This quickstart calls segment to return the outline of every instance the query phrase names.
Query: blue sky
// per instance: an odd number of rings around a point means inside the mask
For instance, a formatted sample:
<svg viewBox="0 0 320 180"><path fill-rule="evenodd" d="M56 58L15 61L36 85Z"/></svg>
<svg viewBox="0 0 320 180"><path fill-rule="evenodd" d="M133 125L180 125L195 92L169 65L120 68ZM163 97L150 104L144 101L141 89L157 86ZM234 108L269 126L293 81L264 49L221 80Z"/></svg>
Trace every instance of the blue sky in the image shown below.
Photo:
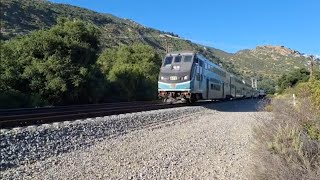
<svg viewBox="0 0 320 180"><path fill-rule="evenodd" d="M320 0L156 0L158 1L147 0L51 0L52 2L65 3L87 8L95 11L112 14L119 17L131 19L143 25L165 31L173 32L184 38L188 39L201 44L207 45L230 52L235 52L242 49L253 48L258 45L282 45L299 51L304 53L320 55Z"/></svg>

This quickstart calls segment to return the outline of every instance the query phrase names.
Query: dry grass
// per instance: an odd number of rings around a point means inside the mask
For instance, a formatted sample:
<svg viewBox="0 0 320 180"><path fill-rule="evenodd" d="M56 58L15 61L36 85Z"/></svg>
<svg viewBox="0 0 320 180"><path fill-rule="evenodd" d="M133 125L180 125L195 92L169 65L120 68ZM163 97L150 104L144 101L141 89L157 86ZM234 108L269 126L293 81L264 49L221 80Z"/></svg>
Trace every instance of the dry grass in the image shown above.
<svg viewBox="0 0 320 180"><path fill-rule="evenodd" d="M288 100L286 96L282 96L282 98L274 98L270 104L266 106L266 111L272 111L273 116L268 119L261 117L257 125L254 129L255 143L254 153L255 159L255 168L253 174L253 179L291 179L319 179L320 175L320 118L318 112L312 104L310 97L307 91L301 91L296 106L293 106L291 100Z"/></svg>

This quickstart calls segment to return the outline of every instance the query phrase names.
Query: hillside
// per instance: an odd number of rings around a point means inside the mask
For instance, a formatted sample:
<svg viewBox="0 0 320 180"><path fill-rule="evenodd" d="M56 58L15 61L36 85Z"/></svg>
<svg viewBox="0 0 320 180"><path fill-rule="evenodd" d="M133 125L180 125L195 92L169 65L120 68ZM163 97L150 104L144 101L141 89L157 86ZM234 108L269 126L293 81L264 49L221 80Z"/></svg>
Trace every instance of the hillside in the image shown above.
<svg viewBox="0 0 320 180"><path fill-rule="evenodd" d="M166 38L171 48L169 49L173 51L182 49L189 50L204 51L202 46L186 40L179 39L174 33L161 31L143 26L131 20L118 18L112 15L99 13L86 9L64 4L58 4L43 0L3 0L1 3L1 9L3 14L1 17L1 39L6 40L17 36L26 34L32 31L51 27L56 24L58 17L65 17L71 19L79 19L90 22L100 27L103 32L101 39L101 48L114 47L123 44L130 44L134 42L141 42L149 45L153 47L163 54L166 49ZM217 63L222 63L219 58L215 57L212 49L208 49L203 53L210 59ZM226 63L225 67L229 67Z"/></svg>
<svg viewBox="0 0 320 180"><path fill-rule="evenodd" d="M252 76L255 74L261 77L265 77L276 78L280 76L284 73L289 72L293 69L306 68L308 69L311 58L300 52L283 46L276 46L267 45L263 46L259 46L254 49L248 49L239 51L234 54L222 54L221 59L225 61L234 63L236 67L240 69L240 73L244 74L246 76ZM319 68L319 63L316 63L316 68Z"/></svg>
<svg viewBox="0 0 320 180"><path fill-rule="evenodd" d="M205 48L201 45L193 43L191 41L179 39L179 36L173 33L165 32L151 28L146 27L131 20L118 18L110 14L105 14L99 13L86 9L64 4L58 4L43 0L1 0L1 40L7 40L22 35L26 34L34 30L45 29L54 25L59 17L66 17L70 19L79 19L93 23L103 31L102 36L100 40L101 44L101 49L113 47L123 44L130 44L134 42L141 42L150 45L159 51L162 55L166 51L166 39L172 51L181 50L195 50L201 52L207 57L211 59L216 63L220 64L228 70L236 74L242 74L247 77L251 77L255 73L262 77L277 77L282 73L295 68L306 67L309 59L305 57L299 52L280 46L261 46L251 50L243 50L233 54L225 52L221 50L209 47Z"/></svg>

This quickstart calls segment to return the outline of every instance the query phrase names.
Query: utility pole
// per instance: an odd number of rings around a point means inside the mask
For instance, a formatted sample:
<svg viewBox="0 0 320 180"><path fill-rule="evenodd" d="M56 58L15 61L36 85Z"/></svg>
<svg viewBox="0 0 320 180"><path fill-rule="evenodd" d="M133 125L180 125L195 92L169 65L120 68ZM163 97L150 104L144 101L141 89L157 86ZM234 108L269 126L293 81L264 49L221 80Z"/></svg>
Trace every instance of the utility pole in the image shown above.
<svg viewBox="0 0 320 180"><path fill-rule="evenodd" d="M173 48L173 47L172 43L168 42L166 38L166 45L167 53L172 52Z"/></svg>
<svg viewBox="0 0 320 180"><path fill-rule="evenodd" d="M173 45L169 42L169 38L172 39L172 38L176 39L180 39L182 38L168 36L167 34L160 34L160 37L164 38L165 42L166 49L166 53L168 53L172 51L173 49Z"/></svg>
<svg viewBox="0 0 320 180"><path fill-rule="evenodd" d="M169 51L168 37L168 36L164 34L165 35L161 34L160 33L160 37L164 38L166 49L166 53L170 52Z"/></svg>
<svg viewBox="0 0 320 180"><path fill-rule="evenodd" d="M252 89L253 87L256 91L257 89L257 78L253 77L255 78L251 78L252 85Z"/></svg>
<svg viewBox="0 0 320 180"><path fill-rule="evenodd" d="M167 37L165 37L166 49L166 53L170 52L169 51L168 42Z"/></svg>
<svg viewBox="0 0 320 180"><path fill-rule="evenodd" d="M253 77L252 79L251 77L252 84L252 88L256 89L255 90L259 89L257 87L257 78L254 63L252 63Z"/></svg>

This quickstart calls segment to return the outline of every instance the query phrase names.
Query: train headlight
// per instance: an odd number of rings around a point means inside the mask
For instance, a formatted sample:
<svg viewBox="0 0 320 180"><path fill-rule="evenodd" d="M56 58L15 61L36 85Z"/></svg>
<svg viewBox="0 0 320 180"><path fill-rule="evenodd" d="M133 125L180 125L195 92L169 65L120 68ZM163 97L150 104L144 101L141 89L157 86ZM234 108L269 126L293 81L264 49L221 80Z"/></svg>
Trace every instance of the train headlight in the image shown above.
<svg viewBox="0 0 320 180"><path fill-rule="evenodd" d="M184 76L183 79L186 80L188 79L188 76Z"/></svg>
<svg viewBox="0 0 320 180"><path fill-rule="evenodd" d="M173 69L176 70L180 70L180 66L173 66Z"/></svg>
<svg viewBox="0 0 320 180"><path fill-rule="evenodd" d="M164 77L162 76L159 77L161 78L159 79L164 80Z"/></svg>

